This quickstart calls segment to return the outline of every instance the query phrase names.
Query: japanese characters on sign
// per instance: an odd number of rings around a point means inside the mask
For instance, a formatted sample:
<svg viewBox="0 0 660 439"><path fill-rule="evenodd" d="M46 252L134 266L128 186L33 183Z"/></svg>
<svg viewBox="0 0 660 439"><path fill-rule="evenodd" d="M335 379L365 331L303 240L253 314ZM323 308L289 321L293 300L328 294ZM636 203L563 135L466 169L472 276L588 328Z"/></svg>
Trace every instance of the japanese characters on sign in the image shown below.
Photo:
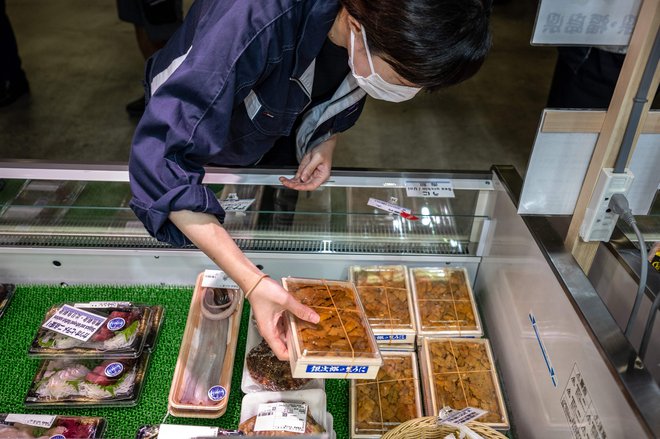
<svg viewBox="0 0 660 439"><path fill-rule="evenodd" d="M579 2L572 0L541 0L533 37L532 44L600 46L627 46L635 26L641 2L640 0L634 0L622 2L603 0L587 0Z"/></svg>
<svg viewBox="0 0 660 439"><path fill-rule="evenodd" d="M107 318L99 315L95 314L67 305L63 305L56 313L43 324L44 329L45 328L82 341L88 341L97 330L106 322Z"/></svg>

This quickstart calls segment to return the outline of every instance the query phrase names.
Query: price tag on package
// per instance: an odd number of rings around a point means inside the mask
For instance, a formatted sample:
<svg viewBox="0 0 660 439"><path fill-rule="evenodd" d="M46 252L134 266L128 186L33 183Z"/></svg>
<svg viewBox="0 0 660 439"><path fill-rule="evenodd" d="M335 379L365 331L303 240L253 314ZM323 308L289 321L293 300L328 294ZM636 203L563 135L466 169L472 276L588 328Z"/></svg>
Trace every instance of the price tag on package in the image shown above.
<svg viewBox="0 0 660 439"><path fill-rule="evenodd" d="M439 198L453 198L455 197L452 180L436 180L414 181L406 181L406 192L408 197Z"/></svg>
<svg viewBox="0 0 660 439"><path fill-rule="evenodd" d="M29 426L43 428L47 429L51 427L57 416L51 415L38 415L12 414L8 414L5 419L4 422L9 424L14 423L18 423Z"/></svg>
<svg viewBox="0 0 660 439"><path fill-rule="evenodd" d="M305 433L308 404L300 403L286 403L280 402L278 403L271 403L259 404L257 418L255 422L254 431L283 431L302 434Z"/></svg>
<svg viewBox="0 0 660 439"><path fill-rule="evenodd" d="M244 212L254 203L255 199L239 199L236 193L232 193L224 200L220 200L220 204L225 212Z"/></svg>
<svg viewBox="0 0 660 439"><path fill-rule="evenodd" d="M64 305L45 322L42 327L82 341L88 341L91 337L106 321L106 317L95 314L68 305Z"/></svg>
<svg viewBox="0 0 660 439"><path fill-rule="evenodd" d="M131 302L121 301L91 301L93 302L82 303L78 303L74 304L74 307L79 308L123 308L132 306Z"/></svg>
<svg viewBox="0 0 660 439"><path fill-rule="evenodd" d="M239 287L227 274L220 270L205 270L203 276L202 283L202 287L213 288L235 289L239 289Z"/></svg>
<svg viewBox="0 0 660 439"><path fill-rule="evenodd" d="M458 411L453 410L447 414L444 409L440 411L438 422L444 424L454 426L458 426L463 425L484 415L489 412L478 408L471 407L467 407L463 409Z"/></svg>

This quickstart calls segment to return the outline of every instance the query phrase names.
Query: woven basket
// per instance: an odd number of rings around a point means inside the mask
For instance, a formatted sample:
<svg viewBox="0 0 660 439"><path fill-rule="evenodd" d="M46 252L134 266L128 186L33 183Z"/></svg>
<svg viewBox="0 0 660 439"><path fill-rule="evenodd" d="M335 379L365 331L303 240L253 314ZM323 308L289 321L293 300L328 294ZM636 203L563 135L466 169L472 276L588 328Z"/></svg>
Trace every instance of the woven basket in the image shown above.
<svg viewBox="0 0 660 439"><path fill-rule="evenodd" d="M457 428L446 425L441 425L437 424L438 418L434 416L426 417L413 419L405 422L384 434L380 439L443 439L448 435L457 432ZM507 437L481 422L472 421L465 425L486 439L505 439Z"/></svg>

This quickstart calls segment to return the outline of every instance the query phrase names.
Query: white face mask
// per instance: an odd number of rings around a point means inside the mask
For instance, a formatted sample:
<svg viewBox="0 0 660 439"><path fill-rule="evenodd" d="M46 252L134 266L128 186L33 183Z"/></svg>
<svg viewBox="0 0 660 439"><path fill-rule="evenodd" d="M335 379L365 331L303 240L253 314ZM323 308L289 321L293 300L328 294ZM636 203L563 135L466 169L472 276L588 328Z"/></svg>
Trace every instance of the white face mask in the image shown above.
<svg viewBox="0 0 660 439"><path fill-rule="evenodd" d="M355 35L351 29L349 63L352 73L358 84L363 90L373 98L393 102L400 102L408 100L412 98L419 92L420 88L388 83L379 74L375 72L372 59L366 38L366 32L362 26L362 35L371 73L367 78L356 74L353 60Z"/></svg>

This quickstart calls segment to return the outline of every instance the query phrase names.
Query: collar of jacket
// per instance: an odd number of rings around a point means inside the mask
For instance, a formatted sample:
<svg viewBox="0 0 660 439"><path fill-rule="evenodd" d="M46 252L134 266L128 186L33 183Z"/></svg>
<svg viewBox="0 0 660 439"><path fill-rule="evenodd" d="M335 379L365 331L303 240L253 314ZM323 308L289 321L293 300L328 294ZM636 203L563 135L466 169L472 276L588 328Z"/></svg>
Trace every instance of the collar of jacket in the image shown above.
<svg viewBox="0 0 660 439"><path fill-rule="evenodd" d="M306 15L296 49L295 62L291 80L295 81L302 86L306 93L311 97L312 88L314 76L315 59L322 47L333 24L340 9L340 4L338 0L296 0L300 2L311 2L311 7Z"/></svg>

